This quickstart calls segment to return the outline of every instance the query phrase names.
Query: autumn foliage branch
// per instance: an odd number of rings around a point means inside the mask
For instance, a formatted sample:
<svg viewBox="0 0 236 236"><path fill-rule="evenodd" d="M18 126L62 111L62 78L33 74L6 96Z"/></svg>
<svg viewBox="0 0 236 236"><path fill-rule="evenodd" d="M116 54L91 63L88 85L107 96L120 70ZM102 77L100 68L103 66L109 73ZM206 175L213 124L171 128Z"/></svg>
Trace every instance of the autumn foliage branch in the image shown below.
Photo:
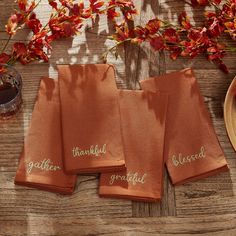
<svg viewBox="0 0 236 236"><path fill-rule="evenodd" d="M89 0L89 5L86 7L83 1L67 0L48 0L48 3L51 7L52 11L48 21L44 26L35 13L35 8L40 4L41 0L28 2L27 0L17 0L18 8L10 17L6 25L6 32L9 36L7 41L3 48L0 51L0 63L12 64L19 60L23 64L27 64L32 61L39 60L46 62L50 59L48 56L52 49L52 42L59 39L72 37L82 32L82 27L87 25L88 20L93 20L98 15L106 15L108 19L114 23L118 17L122 16L124 20L132 19L132 14L136 14L135 6L132 1L120 0L108 0L106 3L100 0ZM32 36L29 42L17 42L13 44L11 52L7 54L5 51L10 40L17 32L24 27L29 28L32 32Z"/></svg>
<svg viewBox="0 0 236 236"><path fill-rule="evenodd" d="M198 7L213 6L213 11L205 11L204 15L205 19L205 24L201 27L196 27L191 24L189 16L184 12L181 13L178 18L178 22L174 23L166 22L157 18L149 20L146 25L142 26L139 25L132 28L130 28L127 22L123 21L122 24L116 25L116 32L110 38L115 41L117 47L123 43L129 41L132 43L137 44L141 44L147 41L155 51L168 51L170 55L171 59L175 60L179 57L186 57L192 59L201 54L205 55L208 61L210 61L217 65L223 72L228 73L228 67L224 64L223 59L227 54L228 51L235 52L236 48L225 43L236 39L236 0L230 0L226 1L218 0L191 0L186 2L193 7ZM110 50L113 52L117 49L114 47Z"/></svg>
<svg viewBox="0 0 236 236"><path fill-rule="evenodd" d="M212 6L212 11L204 11L205 22L201 27L197 27L191 24L189 16L184 11L179 15L178 22L168 22L157 18L151 19L143 26L134 24L133 17L137 12L134 2L131 0L109 0L105 2L100 0L88 0L89 5L86 7L82 0L79 4L73 0L48 0L52 10L49 21L43 26L34 11L40 1L36 2L34 0L29 3L27 0L17 0L18 8L10 17L6 26L6 31L9 37L6 44L0 52L0 63L5 63L12 64L16 61L26 64L35 60L41 60L47 62L49 53L52 49L52 42L58 39L71 37L82 32L83 28L87 24L89 19L92 20L98 15L106 15L109 21L111 21L114 27L114 34L108 36L108 38L114 41L114 46L102 55L105 61L109 52L117 56L118 47L124 43L129 42L140 45L145 42L149 44L156 51L168 51L172 59L175 60L179 57L187 57L191 59L201 54L205 55L207 59L217 65L220 69L226 73L228 72L227 66L223 63L223 58L227 55L228 51L235 51L235 48L226 44L225 37L232 41L236 40L236 0L185 0L185 2L193 7L199 7ZM5 52L6 46L12 37L25 26L31 30L33 35L29 42L25 43L21 42L14 43L10 53Z"/></svg>

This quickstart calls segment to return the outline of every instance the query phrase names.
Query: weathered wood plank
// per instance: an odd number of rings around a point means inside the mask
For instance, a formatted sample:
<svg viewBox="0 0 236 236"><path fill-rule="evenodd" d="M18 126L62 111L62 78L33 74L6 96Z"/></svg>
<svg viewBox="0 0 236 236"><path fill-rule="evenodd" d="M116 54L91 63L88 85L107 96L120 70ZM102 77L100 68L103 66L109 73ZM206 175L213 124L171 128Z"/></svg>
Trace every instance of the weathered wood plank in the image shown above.
<svg viewBox="0 0 236 236"><path fill-rule="evenodd" d="M81 219L76 216L71 216L66 218L58 217L48 217L44 215L38 216L39 214L29 213L23 218L9 217L5 217L0 223L1 230L0 235L9 236L29 235L34 236L66 236L85 235L89 236L93 235L99 236L103 235L116 236L131 235L144 236L151 235L160 236L185 235L183 236L198 235L202 235L209 236L213 235L220 236L224 235L233 236L236 234L236 219L235 214L216 215L215 217L209 216L203 216L195 217L191 216L183 217L170 217L148 218L93 218Z"/></svg>
<svg viewBox="0 0 236 236"><path fill-rule="evenodd" d="M230 213L235 214L236 210L236 201L235 196L236 184L235 186L236 178L236 167L235 158L233 159L228 159L229 166L230 168L230 172L222 173L215 176L200 180L196 182L191 182L175 188L176 196L176 201L177 215L182 217L191 216L203 215L214 216L220 214L226 214Z"/></svg>
<svg viewBox="0 0 236 236"><path fill-rule="evenodd" d="M78 179L75 192L70 196L64 196L52 193L45 193L44 191L18 186L14 186L13 180L15 173L3 173L1 175L1 179L3 182L3 186L1 183L0 196L1 207L0 210L0 217L7 216L16 216L20 219L30 213L40 216L57 217L63 216L64 217L76 216L82 218L101 217L105 217L109 215L114 218L119 217L132 217L131 202L125 200L103 199L99 198L97 193L98 181L98 176L90 175L92 176L79 176Z"/></svg>

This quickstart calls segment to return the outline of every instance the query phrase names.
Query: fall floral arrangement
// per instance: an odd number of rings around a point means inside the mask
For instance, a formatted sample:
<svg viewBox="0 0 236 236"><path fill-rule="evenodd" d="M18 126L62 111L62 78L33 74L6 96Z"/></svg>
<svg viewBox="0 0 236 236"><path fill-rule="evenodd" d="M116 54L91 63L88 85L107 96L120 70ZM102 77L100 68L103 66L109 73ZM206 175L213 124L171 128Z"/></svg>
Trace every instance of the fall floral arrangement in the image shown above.
<svg viewBox="0 0 236 236"><path fill-rule="evenodd" d="M190 0L187 3L192 5L192 7L199 7L212 6L212 11L205 11L205 23L200 27L193 26L186 12L182 12L178 18L178 22L168 22L157 18L151 19L143 26L132 23L134 15L138 14L135 4L132 0L110 0L106 1L98 0L89 0L87 5L82 1L78 2L74 0L48 0L48 4L52 7L52 12L47 23L42 25L34 10L40 4L41 0L37 1L17 0L18 8L10 17L6 25L6 33L10 36L0 52L0 63L12 64L19 60L23 65L36 60L48 61L48 56L52 48L52 42L58 39L71 37L81 32L86 25L88 20L94 19L98 15L106 15L108 19L112 24L115 32L107 37L115 42L115 45L102 55L105 60L109 51L117 56L117 48L122 44L126 42L141 44L147 41L155 51L168 51L173 61L179 57L186 57L193 58L200 54L204 54L208 60L214 63L223 71L227 74L228 70L222 59L226 56L228 51L236 51L234 47L227 45L228 39L236 40L236 0ZM18 42L14 43L10 52L5 52L9 41L22 27L28 27L33 33L29 43Z"/></svg>

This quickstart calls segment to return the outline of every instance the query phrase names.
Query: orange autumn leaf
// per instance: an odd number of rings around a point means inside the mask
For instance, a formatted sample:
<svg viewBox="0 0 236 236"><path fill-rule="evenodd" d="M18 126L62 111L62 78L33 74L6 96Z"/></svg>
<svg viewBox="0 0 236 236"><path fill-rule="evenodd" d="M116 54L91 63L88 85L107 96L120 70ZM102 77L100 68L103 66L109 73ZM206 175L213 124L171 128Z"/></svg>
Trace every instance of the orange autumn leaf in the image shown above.
<svg viewBox="0 0 236 236"><path fill-rule="evenodd" d="M157 33L158 29L159 30L161 23L159 19L151 19L153 20L149 20L145 27L149 32L150 34L154 34Z"/></svg>
<svg viewBox="0 0 236 236"><path fill-rule="evenodd" d="M13 16L12 14L8 20L8 22L6 26L5 25L6 31L9 35L14 35L16 33L16 29L18 25L18 18L16 14L13 14Z"/></svg>

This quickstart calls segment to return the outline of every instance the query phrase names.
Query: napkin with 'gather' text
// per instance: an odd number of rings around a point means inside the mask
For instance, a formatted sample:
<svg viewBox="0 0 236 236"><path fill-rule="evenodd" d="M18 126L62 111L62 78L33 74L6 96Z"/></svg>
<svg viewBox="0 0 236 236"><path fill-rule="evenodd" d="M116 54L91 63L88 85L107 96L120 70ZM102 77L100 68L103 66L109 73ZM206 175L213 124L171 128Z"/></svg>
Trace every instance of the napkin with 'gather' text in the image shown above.
<svg viewBox="0 0 236 236"><path fill-rule="evenodd" d="M60 112L58 82L52 79L46 77L41 79L40 85L36 102L34 108L28 133L25 139L24 146L19 163L15 178L15 184L27 186L64 194L70 194L73 192L76 182L76 175L68 175L64 173L63 168L61 132Z"/></svg>

